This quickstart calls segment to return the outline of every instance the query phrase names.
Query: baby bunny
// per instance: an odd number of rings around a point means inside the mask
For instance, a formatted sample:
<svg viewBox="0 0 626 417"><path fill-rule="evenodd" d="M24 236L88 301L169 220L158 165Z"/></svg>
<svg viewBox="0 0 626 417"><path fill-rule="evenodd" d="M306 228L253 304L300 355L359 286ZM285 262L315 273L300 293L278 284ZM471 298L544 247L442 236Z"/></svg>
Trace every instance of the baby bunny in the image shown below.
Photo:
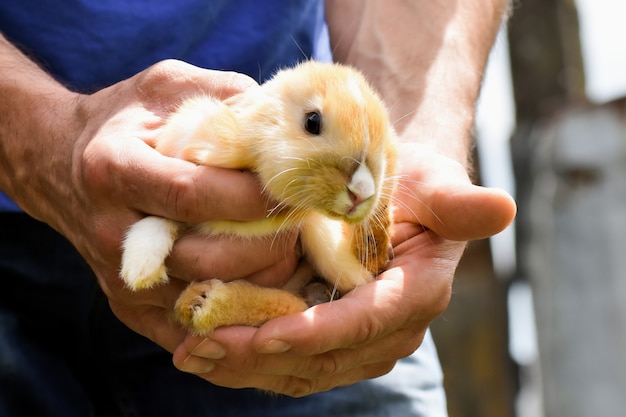
<svg viewBox="0 0 626 417"><path fill-rule="evenodd" d="M121 276L129 288L135 291L155 286L168 280L164 262L182 229L190 227L208 235L223 234L252 238L270 235L280 230L295 228L299 230L304 257L293 279L282 289L258 287L245 281L224 283L217 279L191 283L178 299L175 308L176 319L194 333L204 335L220 325L259 325L272 318L304 310L309 306L299 293L314 276L320 277L343 293L372 280L388 264L391 217L389 203L395 186L396 138L385 105L359 72L347 66L309 61L283 70L258 88L249 89L224 101L205 95L187 99L168 120L156 143L156 149L166 155L184 159L203 165L249 170L257 175L267 195L279 202L276 212L261 220L252 222L210 221L194 225L185 225L169 219L151 216L142 219L130 228L124 241Z"/></svg>

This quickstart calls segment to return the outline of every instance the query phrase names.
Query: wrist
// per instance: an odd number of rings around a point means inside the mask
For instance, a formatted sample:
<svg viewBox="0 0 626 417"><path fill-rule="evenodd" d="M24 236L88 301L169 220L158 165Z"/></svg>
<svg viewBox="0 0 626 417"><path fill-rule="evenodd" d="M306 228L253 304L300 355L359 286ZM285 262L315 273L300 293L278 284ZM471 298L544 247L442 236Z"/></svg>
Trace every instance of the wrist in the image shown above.
<svg viewBox="0 0 626 417"><path fill-rule="evenodd" d="M3 116L0 125L0 188L23 209L34 217L46 220L54 200L57 204L69 195L61 192L62 184L66 184L69 176L68 169L71 153L72 142L79 129L77 106L79 95L70 91L54 80L4 40L0 38L0 58L2 66L0 73L0 112Z"/></svg>

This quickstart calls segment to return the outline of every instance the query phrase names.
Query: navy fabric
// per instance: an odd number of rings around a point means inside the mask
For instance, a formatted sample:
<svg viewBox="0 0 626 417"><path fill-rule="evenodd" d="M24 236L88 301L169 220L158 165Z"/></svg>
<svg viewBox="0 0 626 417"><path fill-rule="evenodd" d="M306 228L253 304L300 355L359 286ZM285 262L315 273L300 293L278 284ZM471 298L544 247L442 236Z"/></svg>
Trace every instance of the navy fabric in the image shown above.
<svg viewBox="0 0 626 417"><path fill-rule="evenodd" d="M158 61L169 58L180 59L205 68L243 72L260 81L269 78L277 68L290 65L308 58L328 58L327 34L323 17L323 2L318 0L277 1L239 0L186 0L168 1L134 0L21 0L17 2L0 2L0 30L13 42L45 67L52 75L72 89L83 91L95 90L129 77Z"/></svg>

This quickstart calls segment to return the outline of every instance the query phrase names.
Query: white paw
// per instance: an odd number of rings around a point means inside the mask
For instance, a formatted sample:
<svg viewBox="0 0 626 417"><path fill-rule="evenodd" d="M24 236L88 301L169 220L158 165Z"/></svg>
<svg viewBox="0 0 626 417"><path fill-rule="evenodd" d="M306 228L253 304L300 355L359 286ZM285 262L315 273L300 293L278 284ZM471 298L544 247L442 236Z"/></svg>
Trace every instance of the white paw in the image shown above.
<svg viewBox="0 0 626 417"><path fill-rule="evenodd" d="M167 273L164 262L170 252L177 235L178 225L174 222L166 219L155 217L146 217L133 225L129 230L123 245L122 265L120 275L129 288L134 291L151 288L155 286L168 281Z"/></svg>
<svg viewBox="0 0 626 417"><path fill-rule="evenodd" d="M168 281L167 272L163 260L158 257L150 256L134 256L139 254L128 255L125 251L123 258L121 272L121 277L130 289L134 291L151 288L157 285Z"/></svg>

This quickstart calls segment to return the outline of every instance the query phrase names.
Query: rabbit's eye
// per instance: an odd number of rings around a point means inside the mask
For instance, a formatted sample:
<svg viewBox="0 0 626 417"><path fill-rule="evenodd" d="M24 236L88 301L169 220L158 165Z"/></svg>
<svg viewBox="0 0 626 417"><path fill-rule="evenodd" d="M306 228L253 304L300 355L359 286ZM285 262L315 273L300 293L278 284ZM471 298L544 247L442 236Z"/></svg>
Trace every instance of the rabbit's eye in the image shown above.
<svg viewBox="0 0 626 417"><path fill-rule="evenodd" d="M306 131L310 133L315 135L319 135L321 130L321 116L317 111L311 112L306 114L304 126Z"/></svg>

